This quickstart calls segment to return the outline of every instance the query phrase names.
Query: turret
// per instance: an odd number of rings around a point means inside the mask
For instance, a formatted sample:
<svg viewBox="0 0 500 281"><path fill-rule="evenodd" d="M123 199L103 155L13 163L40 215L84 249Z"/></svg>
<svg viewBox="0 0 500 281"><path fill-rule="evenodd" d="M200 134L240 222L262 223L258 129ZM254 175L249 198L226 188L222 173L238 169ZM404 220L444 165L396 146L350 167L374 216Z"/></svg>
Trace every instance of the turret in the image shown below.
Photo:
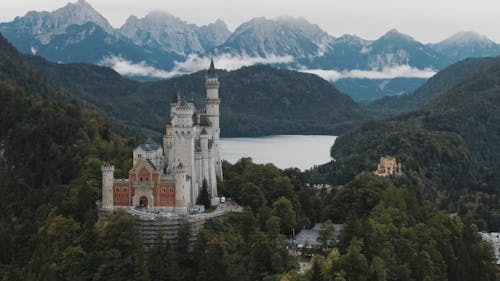
<svg viewBox="0 0 500 281"><path fill-rule="evenodd" d="M188 191L190 190L190 186L187 180L187 175L186 170L182 163L178 163L180 164L175 168L175 213L187 214L189 203L190 197Z"/></svg>
<svg viewBox="0 0 500 281"><path fill-rule="evenodd" d="M213 60L211 60L210 68L208 70L206 76L206 82L205 82L207 94L206 103L206 112L209 118L212 123L215 130L216 138L219 139L219 106L220 102L219 95L219 88L220 84L217 77L214 65Z"/></svg>
<svg viewBox="0 0 500 281"><path fill-rule="evenodd" d="M102 208L105 209L112 209L114 205L113 198L113 192L114 170L114 166L109 164L110 163L105 163L105 164L101 166L102 174Z"/></svg>
<svg viewBox="0 0 500 281"><path fill-rule="evenodd" d="M206 114L212 125L213 146L215 155L215 164L216 176L222 180L222 167L220 159L219 150L220 131L219 118L219 106L221 101L219 98L219 87L220 85L217 77L215 67L212 59L211 63L206 75L206 83L205 83L207 92L206 107Z"/></svg>

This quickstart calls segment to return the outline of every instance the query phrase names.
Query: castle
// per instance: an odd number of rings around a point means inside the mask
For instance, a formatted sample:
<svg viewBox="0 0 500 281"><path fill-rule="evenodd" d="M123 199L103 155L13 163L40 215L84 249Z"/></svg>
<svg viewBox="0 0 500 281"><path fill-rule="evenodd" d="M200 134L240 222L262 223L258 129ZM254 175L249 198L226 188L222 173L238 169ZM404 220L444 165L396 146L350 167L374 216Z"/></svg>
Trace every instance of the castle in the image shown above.
<svg viewBox="0 0 500 281"><path fill-rule="evenodd" d="M384 177L394 175L402 175L402 170L401 163L397 163L396 158L394 157L387 156L385 157L380 157L380 161L378 165L377 164L377 169L373 172L375 175Z"/></svg>
<svg viewBox="0 0 500 281"><path fill-rule="evenodd" d="M220 139L219 116L219 83L214 66L213 59L206 74L206 110L202 111L197 110L195 104L182 98L178 91L170 103L170 117L167 123L162 146L149 139L133 151L133 166L127 179L114 179L114 166L107 164L102 165L102 195L101 206L102 210L107 211L122 207L138 207L182 214L188 214L190 208L195 205L202 187L205 183L213 203L217 196L217 178L222 179L222 168L219 149Z"/></svg>

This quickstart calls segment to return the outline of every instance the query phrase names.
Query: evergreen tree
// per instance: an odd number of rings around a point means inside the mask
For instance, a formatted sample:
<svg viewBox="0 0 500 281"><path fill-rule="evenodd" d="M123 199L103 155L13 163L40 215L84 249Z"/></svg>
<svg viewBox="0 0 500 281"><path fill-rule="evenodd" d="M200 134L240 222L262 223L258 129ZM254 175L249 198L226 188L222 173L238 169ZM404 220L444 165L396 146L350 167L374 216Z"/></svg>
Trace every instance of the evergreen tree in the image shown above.
<svg viewBox="0 0 500 281"><path fill-rule="evenodd" d="M323 275L321 271L321 262L319 256L316 256L312 258L312 265L310 271L310 281L322 281L324 280Z"/></svg>
<svg viewBox="0 0 500 281"><path fill-rule="evenodd" d="M204 209L209 209L211 206L210 193L209 195L208 189L208 185L206 179L203 180L203 181L201 190L197 200L197 204L200 205L202 205L206 208Z"/></svg>
<svg viewBox="0 0 500 281"><path fill-rule="evenodd" d="M331 220L326 220L321 226L319 234L318 241L320 241L322 245L322 248L326 250L330 248L333 244L335 239L335 229L333 224Z"/></svg>
<svg viewBox="0 0 500 281"><path fill-rule="evenodd" d="M291 203L288 199L284 197L279 197L273 204L272 215L277 217L280 219L280 223L281 233L287 235L291 234L293 229L296 224L296 214L293 207Z"/></svg>
<svg viewBox="0 0 500 281"><path fill-rule="evenodd" d="M122 210L118 210L114 215L107 219L100 222L99 229L100 234L97 243L99 248L98 251L99 265L94 280L149 280L145 254L144 244L134 224L135 218Z"/></svg>

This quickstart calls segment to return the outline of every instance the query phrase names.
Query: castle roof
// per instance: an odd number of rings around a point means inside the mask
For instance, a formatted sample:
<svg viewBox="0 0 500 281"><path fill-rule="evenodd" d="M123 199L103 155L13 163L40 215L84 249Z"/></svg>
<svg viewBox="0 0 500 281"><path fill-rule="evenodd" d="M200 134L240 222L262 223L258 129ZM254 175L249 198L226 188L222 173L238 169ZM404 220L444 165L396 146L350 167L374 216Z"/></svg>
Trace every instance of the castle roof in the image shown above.
<svg viewBox="0 0 500 281"><path fill-rule="evenodd" d="M200 117L200 126L203 126L210 127L212 124L207 115L206 114L202 114Z"/></svg>
<svg viewBox="0 0 500 281"><path fill-rule="evenodd" d="M159 149L160 147L161 146L150 138L148 138L145 143L144 143L139 146L145 151L155 151Z"/></svg>

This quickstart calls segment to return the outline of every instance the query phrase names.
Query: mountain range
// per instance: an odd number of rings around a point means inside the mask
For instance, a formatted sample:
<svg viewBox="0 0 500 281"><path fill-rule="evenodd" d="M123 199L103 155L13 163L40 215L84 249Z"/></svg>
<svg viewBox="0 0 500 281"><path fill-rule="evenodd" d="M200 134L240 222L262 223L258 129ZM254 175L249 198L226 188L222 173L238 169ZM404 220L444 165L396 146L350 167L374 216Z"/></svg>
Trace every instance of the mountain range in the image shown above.
<svg viewBox="0 0 500 281"><path fill-rule="evenodd" d="M131 15L121 27L113 28L105 18L84 0L79 0L52 12L28 12L25 16L17 17L12 21L0 24L0 32L22 52L40 55L54 62L85 62L113 67L122 74L138 78L166 78L185 73L191 73L205 67L203 57L214 56L226 62L219 65L223 68L232 69L255 63L270 63L293 69L315 73L336 84L340 90L361 101L371 101L386 95L396 95L412 92L434 73L453 63L468 57L496 56L500 54L500 45L475 32L461 32L435 44L424 44L396 30L391 30L376 40L368 40L352 35L344 35L336 38L305 19L286 16L270 19L259 17L243 23L231 32L222 20L202 26L188 23L166 12L153 11L142 18ZM397 78L410 78L406 80L392 81ZM359 79L361 83L351 83ZM394 87L384 87L389 84Z"/></svg>

